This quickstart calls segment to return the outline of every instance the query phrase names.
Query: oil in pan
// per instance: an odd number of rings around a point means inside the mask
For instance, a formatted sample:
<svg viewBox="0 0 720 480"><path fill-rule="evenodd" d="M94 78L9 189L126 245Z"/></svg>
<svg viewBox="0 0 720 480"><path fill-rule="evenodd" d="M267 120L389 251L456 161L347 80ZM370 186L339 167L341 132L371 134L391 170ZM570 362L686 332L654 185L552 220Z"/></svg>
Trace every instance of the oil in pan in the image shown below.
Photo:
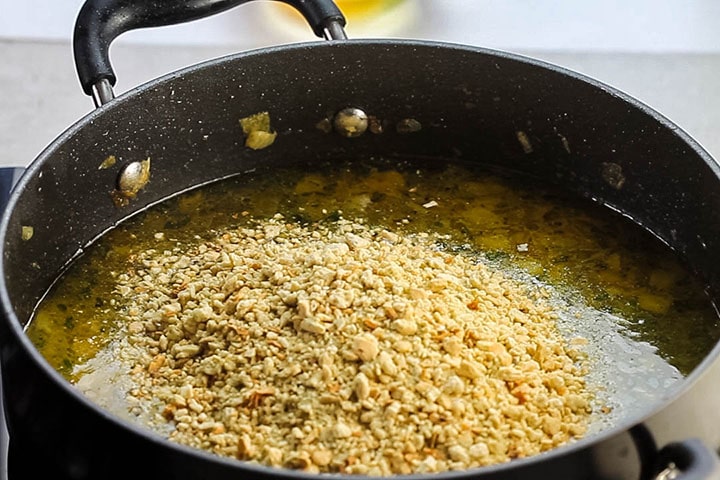
<svg viewBox="0 0 720 480"><path fill-rule="evenodd" d="M243 460L302 470L383 475L471 468L531 455L610 427L664 397L704 356L718 339L716 314L701 287L661 243L617 215L532 183L449 164L374 159L308 170L301 167L249 173L176 197L119 226L94 245L65 275L39 307L27 334L55 367L104 408L153 428L175 441ZM225 278L205 307L198 302L198 293L227 269L243 263L258 274L257 289L240 277ZM357 291L329 294L341 280L349 284L353 269L367 270ZM270 442L268 422L280 418L288 433ZM292 260L290 254L326 237L332 239ZM391 296L376 305L366 295L380 290ZM338 343L318 343L341 331L350 333ZM274 296L281 300L282 309L259 308ZM396 258L395 265L367 267L379 258ZM313 274L316 284L304 288L298 278ZM225 394L223 408L209 412L208 406ZM424 278L423 289L397 285ZM209 354L237 348L234 358ZM222 322L231 316L242 321L226 328ZM276 273L288 267L295 277ZM326 264L324 255L343 262ZM227 330L221 340L211 332ZM493 317L493 305L504 310ZM334 419L322 424L325 412ZM165 320L181 316L180 324Z"/></svg>

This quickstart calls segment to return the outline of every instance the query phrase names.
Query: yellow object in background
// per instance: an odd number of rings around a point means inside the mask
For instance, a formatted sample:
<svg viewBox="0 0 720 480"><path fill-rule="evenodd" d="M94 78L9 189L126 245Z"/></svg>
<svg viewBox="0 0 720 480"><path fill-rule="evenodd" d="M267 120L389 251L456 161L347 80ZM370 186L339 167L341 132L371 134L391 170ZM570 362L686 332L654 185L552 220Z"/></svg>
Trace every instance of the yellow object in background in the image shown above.
<svg viewBox="0 0 720 480"><path fill-rule="evenodd" d="M346 18L347 24L345 28L349 38L376 37L400 35L418 20L420 3L415 0L335 0L336 4ZM270 12L270 21L276 24L276 28L294 39L307 39L307 24L298 11L286 4L279 2L269 2Z"/></svg>
<svg viewBox="0 0 720 480"><path fill-rule="evenodd" d="M349 21L361 21L381 14L386 10L394 8L398 4L403 3L404 0L334 0L337 5Z"/></svg>

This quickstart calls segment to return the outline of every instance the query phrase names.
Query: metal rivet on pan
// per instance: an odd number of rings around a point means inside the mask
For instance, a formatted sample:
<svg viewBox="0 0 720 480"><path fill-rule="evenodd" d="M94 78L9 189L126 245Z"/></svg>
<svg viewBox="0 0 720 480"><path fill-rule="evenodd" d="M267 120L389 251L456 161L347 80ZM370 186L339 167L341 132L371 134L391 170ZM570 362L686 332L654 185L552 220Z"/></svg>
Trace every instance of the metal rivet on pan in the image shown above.
<svg viewBox="0 0 720 480"><path fill-rule="evenodd" d="M138 161L130 162L121 169L118 175L117 184L117 188L120 193L126 197L134 197L147 183L150 177L150 158L143 161Z"/></svg>
<svg viewBox="0 0 720 480"><path fill-rule="evenodd" d="M336 113L333 120L333 127L337 133L348 138L357 137L365 133L368 127L368 115L362 110L357 108L349 107L343 109Z"/></svg>

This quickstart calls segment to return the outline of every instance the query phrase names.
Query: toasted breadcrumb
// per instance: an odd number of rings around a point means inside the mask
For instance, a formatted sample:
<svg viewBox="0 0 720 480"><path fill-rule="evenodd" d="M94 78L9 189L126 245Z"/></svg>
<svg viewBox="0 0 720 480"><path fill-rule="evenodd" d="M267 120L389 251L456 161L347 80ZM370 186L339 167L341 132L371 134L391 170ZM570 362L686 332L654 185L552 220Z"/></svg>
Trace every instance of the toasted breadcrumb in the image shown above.
<svg viewBox="0 0 720 480"><path fill-rule="evenodd" d="M158 400L164 405L154 423L175 425L170 440L245 461L312 472L335 472L376 476L466 469L499 463L549 450L583 435L589 420L591 396L585 388L583 357L567 343L555 326L556 316L537 287L521 285L466 254L452 253L437 247L437 238L431 235L408 235L341 219L333 224L298 225L279 216L218 234L216 238L183 251L145 251L136 261L141 267L119 275L118 290L133 291L126 308L128 349L121 356L132 364L136 388L130 393L138 401Z"/></svg>

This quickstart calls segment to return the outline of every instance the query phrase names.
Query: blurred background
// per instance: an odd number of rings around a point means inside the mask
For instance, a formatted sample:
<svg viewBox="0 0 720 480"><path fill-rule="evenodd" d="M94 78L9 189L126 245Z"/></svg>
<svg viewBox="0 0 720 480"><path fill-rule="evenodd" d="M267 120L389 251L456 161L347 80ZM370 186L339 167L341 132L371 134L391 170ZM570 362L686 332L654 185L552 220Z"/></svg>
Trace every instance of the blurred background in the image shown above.
<svg viewBox="0 0 720 480"><path fill-rule="evenodd" d="M720 151L720 91L717 87L720 71L720 2L713 0L339 0L339 4L348 17L347 31L351 38L372 37L416 38L474 45L515 52L550 61L597 78L639 98L675 121L718 157ZM0 0L0 165L26 165L63 130L94 108L91 101L83 95L76 78L70 45L75 18L83 0ZM281 3L267 0L252 2L216 16L181 25L125 33L113 44L111 54L119 80L115 92L119 94L155 77L210 58L270 45L320 40Z"/></svg>
<svg viewBox="0 0 720 480"><path fill-rule="evenodd" d="M348 33L352 36L395 36L444 40L510 50L616 51L627 52L720 52L720 3L715 0L392 0L338 0L338 5L349 18ZM304 25L290 25L274 14L279 10L289 9L278 2L256 1L214 17L182 25L130 32L122 37L121 43L168 45L243 47L306 39L309 32ZM76 14L83 0L0 0L0 37L33 40L67 41L71 36Z"/></svg>

